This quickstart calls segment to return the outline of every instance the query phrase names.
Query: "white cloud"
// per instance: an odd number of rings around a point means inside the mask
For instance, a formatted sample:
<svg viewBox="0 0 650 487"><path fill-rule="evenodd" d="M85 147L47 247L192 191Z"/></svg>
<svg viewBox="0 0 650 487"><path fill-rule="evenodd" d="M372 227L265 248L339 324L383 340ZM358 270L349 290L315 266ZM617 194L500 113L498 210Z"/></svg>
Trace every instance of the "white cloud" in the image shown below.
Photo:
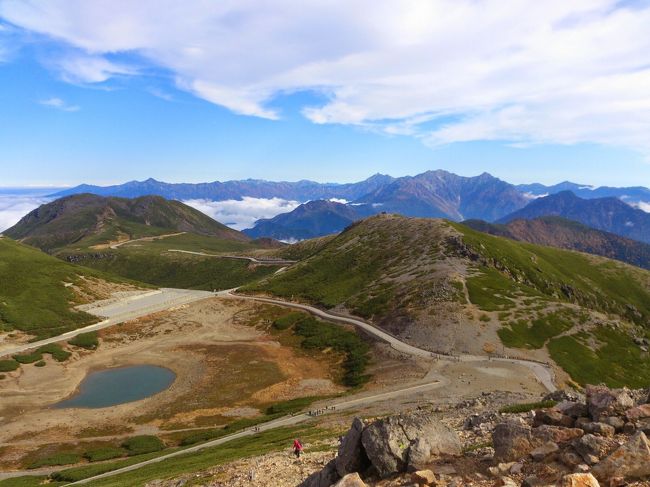
<svg viewBox="0 0 650 487"><path fill-rule="evenodd" d="M645 212L650 213L650 202L640 201L631 204L633 206L644 211Z"/></svg>
<svg viewBox="0 0 650 487"><path fill-rule="evenodd" d="M568 144L590 142L629 147L650 154L650 5L647 1L624 3L617 0L508 0L401 0L311 0L297 8L295 1L224 0L219 2L162 0L0 0L0 15L13 24L61 41L76 53L57 62L65 77L95 83L116 75L137 75L137 69L113 61L124 52L173 73L178 87L241 114L275 119L282 114L269 106L276 96L301 90L317 90L329 99L323 106L303 107L303 114L315 123L339 123L361 125L394 134L415 136L430 145L477 140L502 140L518 146L540 143Z"/></svg>
<svg viewBox="0 0 650 487"><path fill-rule="evenodd" d="M251 228L256 220L263 218L272 218L278 214L291 211L297 207L300 203L296 201L286 200L279 198L274 198L268 199L248 197L244 196L241 200L212 201L203 199L185 200L184 203L199 210L218 221L238 230L242 230L246 228Z"/></svg>
<svg viewBox="0 0 650 487"><path fill-rule="evenodd" d="M0 232L4 231L15 224L24 216L32 210L45 203L51 200L41 196L21 195L12 195L0 194Z"/></svg>
<svg viewBox="0 0 650 487"><path fill-rule="evenodd" d="M329 198L329 201L342 204L346 204L349 202L345 199L341 198Z"/></svg>
<svg viewBox="0 0 650 487"><path fill-rule="evenodd" d="M46 106L58 109L64 111L72 112L80 110L80 107L75 105L70 105L60 98L56 97L52 97L44 100L39 101L40 104Z"/></svg>

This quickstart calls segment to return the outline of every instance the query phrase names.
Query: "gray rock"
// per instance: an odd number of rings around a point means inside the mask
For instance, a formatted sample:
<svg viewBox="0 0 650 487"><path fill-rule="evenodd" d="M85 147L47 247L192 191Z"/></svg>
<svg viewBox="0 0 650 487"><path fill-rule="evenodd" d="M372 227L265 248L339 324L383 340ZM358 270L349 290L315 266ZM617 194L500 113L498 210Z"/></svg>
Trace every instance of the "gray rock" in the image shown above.
<svg viewBox="0 0 650 487"><path fill-rule="evenodd" d="M303 481L298 487L329 487L336 483L340 478L336 470L335 460L331 460L323 469L312 474Z"/></svg>
<svg viewBox="0 0 650 487"><path fill-rule="evenodd" d="M598 462L603 454L606 447L606 441L604 438L596 436L592 434L586 434L574 442L573 446L578 454L584 459L585 463L592 465Z"/></svg>
<svg viewBox="0 0 650 487"><path fill-rule="evenodd" d="M337 456L335 460L336 468L338 475L342 477L353 472L363 472L369 467L370 463L361 443L361 437L364 427L363 421L359 418L354 418L350 429L343 438L339 447Z"/></svg>
<svg viewBox="0 0 650 487"><path fill-rule="evenodd" d="M543 424L548 425L566 427L573 427L574 423L574 419L570 416L566 415L554 408L549 408L547 409L537 410L535 413L534 422L534 426L538 426Z"/></svg>
<svg viewBox="0 0 650 487"><path fill-rule="evenodd" d="M536 448L531 451L530 454L533 460L539 462L546 460L549 457L556 454L559 450L559 446L553 442L548 442Z"/></svg>
<svg viewBox="0 0 650 487"><path fill-rule="evenodd" d="M461 443L456 433L442 423L420 410L413 413L394 416L376 421L364 429L361 438L362 444L369 460L381 477L385 477L394 473L406 471L407 468L418 470L433 457L444 454L457 455L461 453Z"/></svg>
<svg viewBox="0 0 650 487"><path fill-rule="evenodd" d="M504 462L516 460L525 456L533 449L531 441L531 427L519 418L513 418L496 426L492 434L493 445L495 452L495 459Z"/></svg>
<svg viewBox="0 0 650 487"><path fill-rule="evenodd" d="M565 401L576 402L580 402L584 401L584 396L578 392L567 390L557 390L544 396L542 400L545 401L552 401L561 402Z"/></svg>
<svg viewBox="0 0 650 487"><path fill-rule="evenodd" d="M615 416L611 416L606 418L603 422L611 426L615 429L616 432L622 432L625 426L625 422L621 417Z"/></svg>
<svg viewBox="0 0 650 487"><path fill-rule="evenodd" d="M593 471L597 478L604 480L620 477L627 479L642 478L650 475L650 445L646 436L643 432L638 432L625 443L594 467Z"/></svg>
<svg viewBox="0 0 650 487"><path fill-rule="evenodd" d="M588 410L586 404L580 402L570 401L563 401L555 406L555 409L559 411L563 414L572 418L576 419L588 415Z"/></svg>
<svg viewBox="0 0 650 487"><path fill-rule="evenodd" d="M607 437L612 437L615 433L615 428L608 424L601 422L591 422L583 425L582 428L586 433L589 433Z"/></svg>
<svg viewBox="0 0 650 487"><path fill-rule="evenodd" d="M621 415L634 406L634 401L631 396L628 389L612 389L602 386L587 386L586 391L587 401L587 405L590 415L594 421L599 421L602 416L614 416Z"/></svg>

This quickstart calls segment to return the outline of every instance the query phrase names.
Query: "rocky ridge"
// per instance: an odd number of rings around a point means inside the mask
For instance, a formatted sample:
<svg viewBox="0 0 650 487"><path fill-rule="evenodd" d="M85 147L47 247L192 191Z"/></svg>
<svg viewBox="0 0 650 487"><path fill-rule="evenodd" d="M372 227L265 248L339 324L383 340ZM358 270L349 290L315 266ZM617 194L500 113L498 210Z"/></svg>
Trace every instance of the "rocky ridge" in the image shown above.
<svg viewBox="0 0 650 487"><path fill-rule="evenodd" d="M367 422L355 417L351 428L341 441L337 456L302 482L299 487L360 486L366 485L387 487L411 485L426 486L520 486L524 487L551 486L650 486L650 443L646 435L650 433L650 398L647 390L610 389L604 386L587 386L585 395L558 391L543 398L544 403L554 402L554 406L516 414L506 414L488 410L474 413L466 418L461 431L456 431L434 418L432 412L424 409Z"/></svg>

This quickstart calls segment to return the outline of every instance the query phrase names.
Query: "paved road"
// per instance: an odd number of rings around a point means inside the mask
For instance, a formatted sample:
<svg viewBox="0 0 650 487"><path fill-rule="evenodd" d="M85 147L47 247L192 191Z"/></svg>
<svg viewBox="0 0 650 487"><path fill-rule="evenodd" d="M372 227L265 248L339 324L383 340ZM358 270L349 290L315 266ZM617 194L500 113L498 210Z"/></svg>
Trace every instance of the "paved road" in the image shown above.
<svg viewBox="0 0 650 487"><path fill-rule="evenodd" d="M175 249L168 249L168 252L175 252L188 254L208 257L223 258L242 260L245 260L258 265L272 265L276 266L278 265L285 266L294 264L298 261L291 260L277 259L258 259L253 257L247 256L225 255L212 254L201 252L183 250Z"/></svg>
<svg viewBox="0 0 650 487"><path fill-rule="evenodd" d="M210 441L165 455L93 477L72 483L66 485L80 485L134 470L177 457L194 453L203 449L221 445L235 439L253 435L257 433L281 427L295 425L313 418L305 412L291 416L287 416L258 425L258 432L248 429ZM445 382L437 380L431 382L420 384L369 396L335 402L331 404L338 411L363 406L412 393L422 392L443 386ZM326 412L333 412L329 408Z"/></svg>
<svg viewBox="0 0 650 487"><path fill-rule="evenodd" d="M176 236L185 234L187 232L179 232L149 237L145 237L136 239L128 240L109 245L110 249L116 249L122 246L133 242L144 241L150 241L167 238L168 237Z"/></svg>
<svg viewBox="0 0 650 487"><path fill-rule="evenodd" d="M488 359L484 356L464 354L453 356L438 354L404 343L396 337L358 318L334 314L309 305L289 302L273 298L233 294L231 290L223 294L233 298L250 300L283 306L303 310L326 320L353 325L386 342L395 350L413 356L423 358L434 358L442 360L451 360L467 362L484 362ZM506 358L492 358L491 361L504 362L522 365L530 369L542 385L551 392L556 390L553 371L550 366L537 362L522 359Z"/></svg>
<svg viewBox="0 0 650 487"><path fill-rule="evenodd" d="M177 306L213 296L212 292L180 289L164 288L156 291L144 293L138 296L134 296L102 306L90 308L86 312L105 319L97 323L46 339L38 341L15 346L7 349L0 350L0 357L11 355L52 343L68 340L82 333L100 330L107 327Z"/></svg>

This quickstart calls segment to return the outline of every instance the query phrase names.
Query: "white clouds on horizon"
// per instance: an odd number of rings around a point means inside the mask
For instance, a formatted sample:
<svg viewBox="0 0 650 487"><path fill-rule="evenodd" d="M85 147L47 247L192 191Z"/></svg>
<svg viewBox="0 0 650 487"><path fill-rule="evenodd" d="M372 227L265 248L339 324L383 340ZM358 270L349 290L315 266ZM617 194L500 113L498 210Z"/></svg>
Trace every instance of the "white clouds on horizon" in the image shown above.
<svg viewBox="0 0 650 487"><path fill-rule="evenodd" d="M138 75L138 68L114 62L114 55L135 53L154 65L173 72L178 87L239 114L275 119L283 115L269 106L275 97L302 90L314 90L329 98L323 106L302 107L304 115L313 122L361 125L389 133L415 136L430 146L477 140L504 140L514 145L594 143L628 147L650 154L650 39L650 3L624 7L616 0L536 1L408 0L397 3L386 0L314 0L297 9L294 1L280 0L270 3L248 0L215 2L160 0L97 0L0 0L0 15L17 26L61 41L73 50L56 63L66 79L94 83L119 75Z"/></svg>
<svg viewBox="0 0 650 487"><path fill-rule="evenodd" d="M34 209L43 204L51 201L51 198L46 198L42 196L7 194L0 194L0 233L5 230L16 224L21 218Z"/></svg>
<svg viewBox="0 0 650 487"><path fill-rule="evenodd" d="M269 199L248 197L244 196L241 200L232 200L216 201L201 199L185 200L184 203L204 213L218 221L237 230L241 230L253 227L255 221L264 218L271 218L279 214L291 211L297 207L300 203L296 201L286 200L279 198L273 198Z"/></svg>

